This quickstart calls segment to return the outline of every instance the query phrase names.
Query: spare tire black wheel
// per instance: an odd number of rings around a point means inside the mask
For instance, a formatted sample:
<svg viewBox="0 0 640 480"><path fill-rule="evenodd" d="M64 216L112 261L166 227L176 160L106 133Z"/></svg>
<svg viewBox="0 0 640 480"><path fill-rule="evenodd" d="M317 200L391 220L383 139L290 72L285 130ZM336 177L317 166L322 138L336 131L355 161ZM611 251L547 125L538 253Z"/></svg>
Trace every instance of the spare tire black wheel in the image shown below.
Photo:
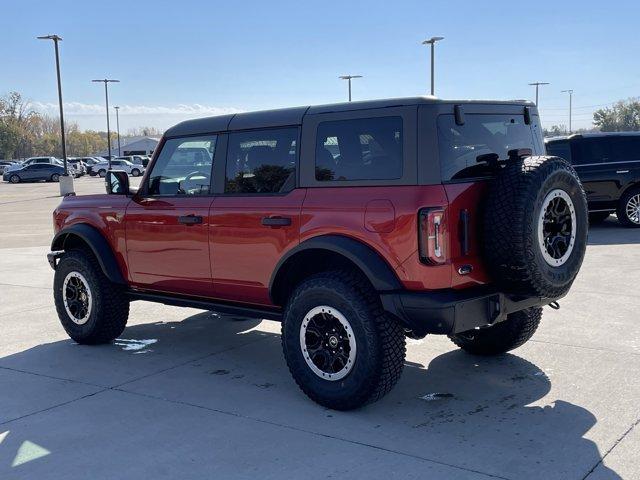
<svg viewBox="0 0 640 480"><path fill-rule="evenodd" d="M558 298L568 291L582 264L587 244L588 216L586 197L581 183L573 167L560 157L530 156L511 160L501 169L492 183L485 208L483 221L484 255L490 275L503 291L515 294L548 298Z"/></svg>

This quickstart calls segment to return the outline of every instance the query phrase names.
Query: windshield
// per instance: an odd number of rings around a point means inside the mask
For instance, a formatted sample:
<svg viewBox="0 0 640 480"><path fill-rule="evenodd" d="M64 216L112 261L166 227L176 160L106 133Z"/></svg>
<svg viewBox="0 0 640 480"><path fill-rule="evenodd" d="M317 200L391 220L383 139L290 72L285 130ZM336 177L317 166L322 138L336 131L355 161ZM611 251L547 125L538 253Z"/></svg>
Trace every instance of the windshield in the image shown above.
<svg viewBox="0 0 640 480"><path fill-rule="evenodd" d="M477 162L477 157L486 154L497 154L499 159L507 159L509 150L523 148L530 148L534 154L544 154L544 147L539 125L539 118L536 114L531 116L531 124L527 125L524 120L524 115L488 114L466 114L464 125L456 125L454 115L442 115L438 117L438 135L439 153L442 177L444 181L490 176L491 171L486 164Z"/></svg>

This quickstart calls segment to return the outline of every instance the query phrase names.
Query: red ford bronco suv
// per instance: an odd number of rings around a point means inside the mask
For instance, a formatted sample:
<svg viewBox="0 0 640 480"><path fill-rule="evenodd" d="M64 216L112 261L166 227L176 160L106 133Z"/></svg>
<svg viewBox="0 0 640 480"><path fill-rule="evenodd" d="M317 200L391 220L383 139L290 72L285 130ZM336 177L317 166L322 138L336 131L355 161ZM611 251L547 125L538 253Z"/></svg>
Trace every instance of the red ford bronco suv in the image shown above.
<svg viewBox="0 0 640 480"><path fill-rule="evenodd" d="M542 307L565 296L581 266L586 246L588 215L584 191L574 169L562 158L546 156L537 109L529 102L445 101L426 96L297 108L212 117L183 122L166 131L137 191L130 190L126 173L111 170L106 176L107 195L66 196L54 213L55 234L48 260L55 270L54 295L58 315L69 336L82 345L110 342L124 331L131 301L145 300L281 321L283 350L290 372L302 390L316 402L334 409L350 409L381 398L398 382L405 359L405 337L447 334L456 345L472 354L496 355L518 347L531 338L541 319Z"/></svg>

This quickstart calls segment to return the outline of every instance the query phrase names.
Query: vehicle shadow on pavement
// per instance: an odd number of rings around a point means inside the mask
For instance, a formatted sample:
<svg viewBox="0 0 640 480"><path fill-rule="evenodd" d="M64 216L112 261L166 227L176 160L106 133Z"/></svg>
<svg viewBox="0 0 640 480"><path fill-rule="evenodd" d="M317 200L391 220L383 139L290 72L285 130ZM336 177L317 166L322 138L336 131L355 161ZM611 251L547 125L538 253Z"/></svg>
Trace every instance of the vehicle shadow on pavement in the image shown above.
<svg viewBox="0 0 640 480"><path fill-rule="evenodd" d="M582 478L602 460L597 445L584 436L598 421L587 409L563 400L545 398L551 391L551 380L536 365L516 355L510 354L492 358L476 357L457 350L423 358L429 347L418 350L411 344L410 357L425 363L407 362L400 382L388 396L376 403L352 412L335 412L315 405L300 392L290 376L282 356L277 324L204 312L185 318L129 326L114 344L92 347L80 346L68 340L45 344L0 359L0 366L33 373L109 387L117 390L205 408L372 446L503 478ZM60 437L60 445L44 445L69 460L75 454ZM605 478L620 478L613 472L604 468ZM8 395L25 395L17 390ZM86 459L92 452L84 452Z"/></svg>
<svg viewBox="0 0 640 480"><path fill-rule="evenodd" d="M606 220L606 221L590 226L588 237L588 245L606 245L629 244L640 244L640 229L636 228L623 227L613 216Z"/></svg>

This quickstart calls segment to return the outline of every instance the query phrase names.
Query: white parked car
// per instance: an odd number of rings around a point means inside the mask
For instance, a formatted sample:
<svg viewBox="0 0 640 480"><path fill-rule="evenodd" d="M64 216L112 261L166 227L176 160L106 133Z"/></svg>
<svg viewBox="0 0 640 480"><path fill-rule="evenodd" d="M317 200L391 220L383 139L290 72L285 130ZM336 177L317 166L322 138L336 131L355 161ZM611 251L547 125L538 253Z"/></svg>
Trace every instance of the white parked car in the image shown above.
<svg viewBox="0 0 640 480"><path fill-rule="evenodd" d="M129 174L135 177L139 176L145 171L145 167L142 165L133 164L133 163L127 160L116 159L112 159L111 163L112 167L112 170L117 170L124 171ZM91 169L91 174L96 174L101 177L105 177L108 169L108 163L109 162L105 161L94 164Z"/></svg>

